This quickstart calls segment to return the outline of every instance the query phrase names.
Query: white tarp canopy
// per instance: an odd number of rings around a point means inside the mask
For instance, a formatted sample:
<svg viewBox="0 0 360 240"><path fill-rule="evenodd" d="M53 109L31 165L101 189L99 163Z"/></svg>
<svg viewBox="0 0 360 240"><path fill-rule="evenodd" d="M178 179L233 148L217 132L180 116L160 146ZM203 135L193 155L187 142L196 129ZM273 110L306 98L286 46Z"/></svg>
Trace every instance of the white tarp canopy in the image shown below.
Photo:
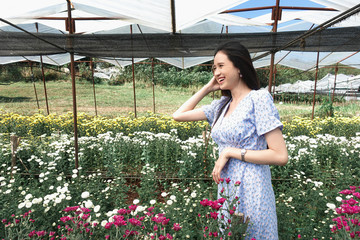
<svg viewBox="0 0 360 240"><path fill-rule="evenodd" d="M336 75L328 74L321 79L317 81L316 88L316 93L332 93L335 85L335 94L344 94L350 91L358 91L360 87L360 75L355 76L349 75L340 74ZM277 86L275 89L276 92L300 93L313 93L314 91L315 82L310 80L300 81L300 80L292 84L288 83ZM336 84L334 85L335 80Z"/></svg>
<svg viewBox="0 0 360 240"><path fill-rule="evenodd" d="M111 20L76 20L76 32L85 34L110 33L128 33L132 23L138 25L143 33L172 32L175 28L176 32L187 33L225 33L224 26L228 26L228 33L241 33L270 32L273 21L270 13L250 18L239 17L240 14L224 14L220 12L233 8L241 8L241 4L255 0L224 0L220 2L213 0L200 0L196 1L186 0L174 0L174 15L172 15L171 0L163 0L144 1L140 0L91 0L72 0L72 18L111 18ZM39 0L35 1L13 0L3 3L7 6L0 9L0 17L14 24L28 24L32 26L35 22L39 22L39 32L57 31L66 34L64 20L47 20L39 18L67 18L67 0ZM278 31L308 30L313 24L318 25L359 4L359 0L308 0L324 7L333 8L339 11L283 10L281 19L279 23ZM304 70L312 69L316 63L316 53L293 52L281 51L276 54L275 63ZM358 54L348 58L352 52L344 53L321 53L320 64L324 66L337 63L341 60L347 58L340 63L359 68L359 58ZM205 57L179 58L158 58L161 60L181 68L187 68L211 60L212 56ZM335 27L360 26L359 13L338 23ZM49 56L45 63L58 65L69 62L68 54L56 56ZM31 58L24 56L13 57L0 57L0 64L5 64ZM132 59L122 59L120 55L119 58L105 60L122 66L130 64ZM270 66L270 58L266 57L253 63L257 67ZM7 27L1 31L7 31L9 26L1 21L0 26ZM133 26L134 33L141 31ZM36 32L33 26L31 32ZM173 22L172 16L176 16ZM77 55L77 59L82 57ZM135 62L140 60L136 58Z"/></svg>

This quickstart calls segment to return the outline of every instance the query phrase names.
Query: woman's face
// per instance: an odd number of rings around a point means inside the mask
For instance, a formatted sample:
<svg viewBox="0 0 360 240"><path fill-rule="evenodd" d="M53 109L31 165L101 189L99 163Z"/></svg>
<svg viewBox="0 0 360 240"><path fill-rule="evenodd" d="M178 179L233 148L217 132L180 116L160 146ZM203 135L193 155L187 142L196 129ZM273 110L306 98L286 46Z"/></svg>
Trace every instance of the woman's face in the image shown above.
<svg viewBox="0 0 360 240"><path fill-rule="evenodd" d="M224 52L220 51L215 55L214 59L213 72L215 78L219 84L221 90L231 90L237 86L239 84L240 80L240 70L234 66L232 62L228 59L228 57Z"/></svg>

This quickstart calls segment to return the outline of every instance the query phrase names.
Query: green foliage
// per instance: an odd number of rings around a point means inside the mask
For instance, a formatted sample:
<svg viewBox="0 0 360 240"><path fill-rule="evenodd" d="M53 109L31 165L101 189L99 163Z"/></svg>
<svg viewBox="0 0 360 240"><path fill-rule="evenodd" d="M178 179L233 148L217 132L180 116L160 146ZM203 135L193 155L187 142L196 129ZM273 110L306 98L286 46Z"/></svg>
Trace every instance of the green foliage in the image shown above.
<svg viewBox="0 0 360 240"><path fill-rule="evenodd" d="M286 103L299 104L300 103L308 104L312 104L313 100L313 94L307 94L303 93L299 94L293 93L278 93L274 94L274 101ZM316 94L315 97L315 102L318 103L324 103L329 101L329 96L325 95ZM338 97L334 97L334 102L343 102L346 101L342 98Z"/></svg>

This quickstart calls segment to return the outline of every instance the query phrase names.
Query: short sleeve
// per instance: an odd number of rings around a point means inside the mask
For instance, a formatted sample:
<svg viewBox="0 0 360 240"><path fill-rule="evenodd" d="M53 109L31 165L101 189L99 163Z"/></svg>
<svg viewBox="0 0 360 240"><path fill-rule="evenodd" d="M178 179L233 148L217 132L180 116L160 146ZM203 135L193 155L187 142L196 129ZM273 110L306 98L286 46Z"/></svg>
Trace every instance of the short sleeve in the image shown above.
<svg viewBox="0 0 360 240"><path fill-rule="evenodd" d="M269 92L265 90L259 90L258 92L257 90L253 100L254 102L254 106L255 122L256 130L259 136L260 136L277 128L283 129L283 125L280 121L279 113L274 104L273 99Z"/></svg>
<svg viewBox="0 0 360 240"><path fill-rule="evenodd" d="M212 101L213 102L209 105L206 105L202 106L202 110L203 110L206 116L208 123L209 121L209 123L211 127L213 123L222 106L225 104L228 98L229 97L222 96L220 99Z"/></svg>

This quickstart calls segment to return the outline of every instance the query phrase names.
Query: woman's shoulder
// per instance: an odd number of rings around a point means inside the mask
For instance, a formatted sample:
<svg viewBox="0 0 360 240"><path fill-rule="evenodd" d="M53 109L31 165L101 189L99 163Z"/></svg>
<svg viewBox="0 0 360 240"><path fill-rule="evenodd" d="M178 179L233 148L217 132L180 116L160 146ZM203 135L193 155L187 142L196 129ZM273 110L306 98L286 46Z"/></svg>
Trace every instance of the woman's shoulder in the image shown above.
<svg viewBox="0 0 360 240"><path fill-rule="evenodd" d="M252 90L251 93L251 98L255 101L266 101L270 100L273 101L273 99L271 95L267 90L263 89L258 89L260 90Z"/></svg>

